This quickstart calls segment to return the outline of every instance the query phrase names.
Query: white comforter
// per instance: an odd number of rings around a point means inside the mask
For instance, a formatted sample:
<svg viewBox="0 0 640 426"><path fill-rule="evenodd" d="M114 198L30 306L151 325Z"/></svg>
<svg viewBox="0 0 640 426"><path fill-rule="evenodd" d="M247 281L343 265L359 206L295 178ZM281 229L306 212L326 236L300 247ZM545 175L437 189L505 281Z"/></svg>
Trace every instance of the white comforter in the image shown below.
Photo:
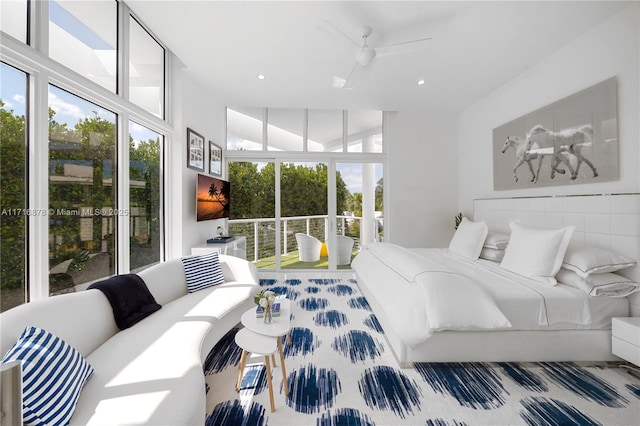
<svg viewBox="0 0 640 426"><path fill-rule="evenodd" d="M365 280L369 291L383 307L395 333L405 345L412 347L425 341L437 330L531 329L532 325L541 327L563 323L586 325L591 321L587 297L564 286L548 287L505 270L491 262L469 262L448 253L447 249L408 249L388 243L374 243L368 245L354 260L352 266L360 276L377 277Z"/></svg>

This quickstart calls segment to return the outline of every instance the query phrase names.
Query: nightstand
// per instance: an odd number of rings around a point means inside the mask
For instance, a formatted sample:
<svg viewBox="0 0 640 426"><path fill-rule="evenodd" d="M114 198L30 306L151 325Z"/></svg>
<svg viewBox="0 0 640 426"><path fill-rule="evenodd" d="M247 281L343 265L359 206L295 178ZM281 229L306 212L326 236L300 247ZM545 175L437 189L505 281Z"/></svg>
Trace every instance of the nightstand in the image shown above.
<svg viewBox="0 0 640 426"><path fill-rule="evenodd" d="M640 317L620 317L618 318L612 318L612 353L617 356L637 366L640 366Z"/></svg>

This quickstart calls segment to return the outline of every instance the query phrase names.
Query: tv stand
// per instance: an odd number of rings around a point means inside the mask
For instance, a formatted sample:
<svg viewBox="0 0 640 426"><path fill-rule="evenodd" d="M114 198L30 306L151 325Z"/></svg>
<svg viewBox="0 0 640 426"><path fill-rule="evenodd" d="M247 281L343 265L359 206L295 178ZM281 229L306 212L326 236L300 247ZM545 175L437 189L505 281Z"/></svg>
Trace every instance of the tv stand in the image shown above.
<svg viewBox="0 0 640 426"><path fill-rule="evenodd" d="M191 255L197 255L215 252L222 254L234 256L246 259L246 236L235 236L233 237L224 237L227 239L221 240L214 238L207 241L216 240L216 241L212 243L202 244L191 248Z"/></svg>

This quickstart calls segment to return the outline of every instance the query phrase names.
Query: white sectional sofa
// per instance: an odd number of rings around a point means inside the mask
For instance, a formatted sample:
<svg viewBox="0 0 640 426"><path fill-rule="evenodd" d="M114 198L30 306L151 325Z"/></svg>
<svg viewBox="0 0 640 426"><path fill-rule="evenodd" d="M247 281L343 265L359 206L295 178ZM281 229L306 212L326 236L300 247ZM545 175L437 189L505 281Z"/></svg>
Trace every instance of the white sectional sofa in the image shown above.
<svg viewBox="0 0 640 426"><path fill-rule="evenodd" d="M253 296L258 290L257 270L253 264L239 258L221 255L220 259L225 280L222 284L192 293L187 293L184 270L181 259L174 259L154 266L139 273L157 302L162 308L126 330L119 330L114 320L111 306L100 290L89 290L55 296L16 307L0 314L0 354L5 355L27 325L42 328L61 338L78 350L95 370L82 390L70 423L77 425L203 425L205 421L205 385L203 364L210 350L240 319L242 313L253 306Z"/></svg>

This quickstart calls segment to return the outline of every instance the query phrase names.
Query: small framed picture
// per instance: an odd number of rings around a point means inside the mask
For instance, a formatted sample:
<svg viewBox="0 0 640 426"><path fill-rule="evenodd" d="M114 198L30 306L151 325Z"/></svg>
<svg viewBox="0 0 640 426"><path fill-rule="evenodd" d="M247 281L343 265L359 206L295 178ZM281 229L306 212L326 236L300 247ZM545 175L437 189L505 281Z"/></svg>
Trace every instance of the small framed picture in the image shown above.
<svg viewBox="0 0 640 426"><path fill-rule="evenodd" d="M205 153L204 148L205 140L203 136L191 129L187 128L187 167L196 170L204 172L204 163Z"/></svg>
<svg viewBox="0 0 640 426"><path fill-rule="evenodd" d="M209 141L209 173L214 175L221 176L222 172L222 149L211 141Z"/></svg>

